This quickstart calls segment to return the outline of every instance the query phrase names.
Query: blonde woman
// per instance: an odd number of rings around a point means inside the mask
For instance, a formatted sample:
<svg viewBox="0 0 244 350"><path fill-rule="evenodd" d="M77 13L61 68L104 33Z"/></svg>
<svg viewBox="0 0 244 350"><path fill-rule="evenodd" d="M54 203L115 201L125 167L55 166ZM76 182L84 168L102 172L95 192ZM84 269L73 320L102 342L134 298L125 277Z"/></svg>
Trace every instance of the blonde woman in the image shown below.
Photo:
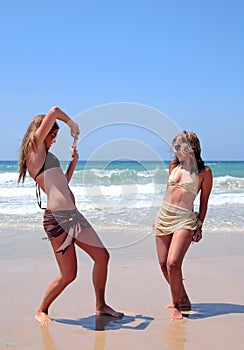
<svg viewBox="0 0 244 350"><path fill-rule="evenodd" d="M171 290L172 304L165 306L172 309L171 320L181 320L182 316L181 311L191 310L191 304L182 281L182 265L184 257L192 241L199 242L202 238L202 227L206 214L208 205L208 201L212 187L212 176L211 169L205 165L201 157L201 150L199 140L195 133L183 131L173 139L172 144L175 154L174 160L170 163L169 170L169 177L166 192L162 204L155 221L154 228L158 258L161 269L165 278L169 284ZM195 213L193 208L195 197L200 193L199 213Z"/></svg>
<svg viewBox="0 0 244 350"><path fill-rule="evenodd" d="M46 193L47 197L47 205L44 214L43 226L51 243L60 270L58 275L50 284L45 293L42 301L34 318L41 324L49 324L51 321L48 315L49 308L52 303L69 284L76 278L77 270L77 260L76 256L75 245L84 250L94 260L93 277L93 283L95 291L96 305L96 315L107 314L117 318L123 317L122 313L116 311L106 304L105 297L105 288L107 277L107 270L109 259L109 254L94 230L89 223L80 212L76 209L74 196L70 189L69 184L76 166L78 159L78 153L75 144L71 147L71 161L65 175L60 167L59 160L49 150L51 146L56 139L59 127L56 121L61 121L67 124L70 129L71 136L77 141L80 132L79 126L58 107L52 107L46 115L39 115L33 119L28 128L22 142L19 159L19 175L18 182L24 182L27 170L32 178L36 181L37 187L37 196L41 207L39 186Z"/></svg>

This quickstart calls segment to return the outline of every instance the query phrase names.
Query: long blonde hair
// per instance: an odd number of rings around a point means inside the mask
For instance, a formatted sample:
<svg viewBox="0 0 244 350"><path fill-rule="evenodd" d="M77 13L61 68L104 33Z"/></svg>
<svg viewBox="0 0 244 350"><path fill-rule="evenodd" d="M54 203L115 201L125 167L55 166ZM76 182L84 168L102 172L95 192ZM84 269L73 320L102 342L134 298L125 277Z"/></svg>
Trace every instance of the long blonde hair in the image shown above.
<svg viewBox="0 0 244 350"><path fill-rule="evenodd" d="M36 149L35 134L35 133L40 126L45 116L46 115L37 115L32 121L27 129L22 141L19 154L19 162L18 160L19 166L19 172L18 183L22 182L22 184L25 180L26 172L27 171L26 158L29 144L32 143L34 149ZM59 127L56 121L55 122L50 131L51 133L55 130L59 129Z"/></svg>
<svg viewBox="0 0 244 350"><path fill-rule="evenodd" d="M191 172L200 173L205 167L204 161L202 160L201 155L201 149L200 142L196 134L193 132L182 131L180 134L176 135L172 141L172 146L173 146L177 143L181 145L184 144L188 150L190 158L191 164ZM174 160L169 164L172 168L172 169L178 165L180 163L177 157L175 156Z"/></svg>

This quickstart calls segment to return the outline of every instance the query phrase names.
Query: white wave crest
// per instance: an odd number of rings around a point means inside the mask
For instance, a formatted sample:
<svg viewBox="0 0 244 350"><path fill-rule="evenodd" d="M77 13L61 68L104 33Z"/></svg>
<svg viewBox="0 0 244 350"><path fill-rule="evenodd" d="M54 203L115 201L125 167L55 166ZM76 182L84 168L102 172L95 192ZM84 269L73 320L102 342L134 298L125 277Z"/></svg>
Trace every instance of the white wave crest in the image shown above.
<svg viewBox="0 0 244 350"><path fill-rule="evenodd" d="M213 187L216 189L244 189L244 178L240 178L229 176L222 176L213 179Z"/></svg>

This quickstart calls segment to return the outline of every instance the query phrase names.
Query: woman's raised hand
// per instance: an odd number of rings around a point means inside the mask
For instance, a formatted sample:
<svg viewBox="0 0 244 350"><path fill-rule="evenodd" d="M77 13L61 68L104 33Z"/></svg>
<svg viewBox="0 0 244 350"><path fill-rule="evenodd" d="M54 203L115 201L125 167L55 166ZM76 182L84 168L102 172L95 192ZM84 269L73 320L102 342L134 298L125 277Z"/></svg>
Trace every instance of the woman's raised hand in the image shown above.
<svg viewBox="0 0 244 350"><path fill-rule="evenodd" d="M71 119L67 122L67 124L70 128L70 132L72 137L73 137L77 140L80 133L79 125L76 123Z"/></svg>

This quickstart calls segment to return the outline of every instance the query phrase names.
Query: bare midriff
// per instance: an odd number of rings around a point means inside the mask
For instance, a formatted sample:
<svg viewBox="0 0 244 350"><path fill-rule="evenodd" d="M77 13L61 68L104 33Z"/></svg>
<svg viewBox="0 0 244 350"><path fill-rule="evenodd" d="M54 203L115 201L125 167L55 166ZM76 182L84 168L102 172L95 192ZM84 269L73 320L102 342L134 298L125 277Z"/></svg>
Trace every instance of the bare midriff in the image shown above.
<svg viewBox="0 0 244 350"><path fill-rule="evenodd" d="M63 172L58 166L54 168L48 169L38 176L38 183L43 190L47 196L47 209L52 210L71 210L75 208L73 192L70 189L68 184L67 179Z"/></svg>

